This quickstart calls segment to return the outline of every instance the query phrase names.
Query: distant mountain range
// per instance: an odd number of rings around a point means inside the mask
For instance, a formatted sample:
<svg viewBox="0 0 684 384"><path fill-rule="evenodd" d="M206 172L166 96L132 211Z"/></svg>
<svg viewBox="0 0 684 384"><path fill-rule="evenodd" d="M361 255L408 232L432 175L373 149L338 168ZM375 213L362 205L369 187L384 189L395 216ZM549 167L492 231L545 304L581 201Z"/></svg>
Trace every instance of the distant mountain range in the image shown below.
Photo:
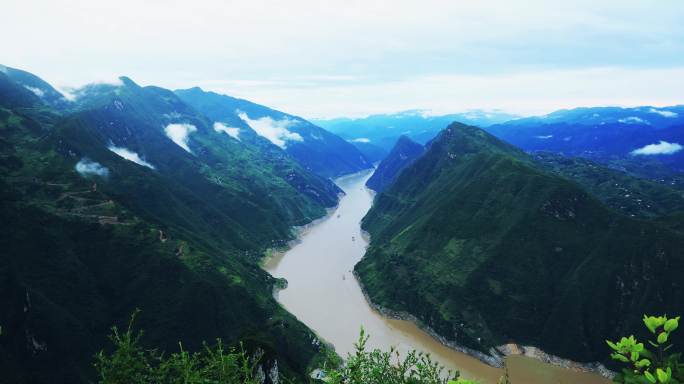
<svg viewBox="0 0 684 384"><path fill-rule="evenodd" d="M404 135L421 144L425 144L434 137L449 124L456 121L478 126L487 126L507 121L517 117L517 116L497 111L485 111L475 110L464 113L443 115L429 115L426 111L412 110L398 113L373 115L363 118L340 118L325 120L314 120L315 123L347 140L356 145L362 151L375 160L381 160L377 155L373 156L373 151L383 150L387 154L400 136Z"/></svg>
<svg viewBox="0 0 684 384"><path fill-rule="evenodd" d="M371 244L364 258L355 268L371 299L381 306L412 314L447 339L486 352L495 346L511 342L537 346L552 354L580 361L607 361L605 341L639 329L643 313L679 313L684 294L680 278L683 269L682 194L653 183L642 185L627 176L620 178L606 170L589 170L591 163L539 160L475 127L454 122L428 145L426 152L401 171L394 181L376 197L373 207L363 220L363 227L371 234ZM640 200L627 198L632 191L658 199L662 205L648 212L639 206ZM654 212L669 214L652 220L629 218L632 213L652 217Z"/></svg>

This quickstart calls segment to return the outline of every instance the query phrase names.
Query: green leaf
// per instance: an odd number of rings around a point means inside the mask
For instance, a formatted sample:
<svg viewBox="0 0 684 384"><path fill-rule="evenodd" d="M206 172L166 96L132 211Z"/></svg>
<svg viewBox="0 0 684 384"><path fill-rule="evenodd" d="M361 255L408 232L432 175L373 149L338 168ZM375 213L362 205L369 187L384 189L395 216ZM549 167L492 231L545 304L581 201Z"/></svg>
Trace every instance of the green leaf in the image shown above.
<svg viewBox="0 0 684 384"><path fill-rule="evenodd" d="M645 371L644 374L644 375L647 379L649 381L652 383L656 383L656 379L649 371Z"/></svg>
<svg viewBox="0 0 684 384"><path fill-rule="evenodd" d="M678 327L678 321L680 317L679 316L675 318L667 320L664 326L665 331L670 332L671 332L677 329Z"/></svg>
<svg viewBox="0 0 684 384"><path fill-rule="evenodd" d="M651 332L651 333L655 333L656 327L655 317L652 316L648 317L645 314L644 317L643 321L645 325Z"/></svg>
<svg viewBox="0 0 684 384"><path fill-rule="evenodd" d="M643 318L644 323L649 330L653 333L656 333L657 328L664 325L667 320L668 319L664 316L656 317L652 316L648 316L644 315L644 320Z"/></svg>
<svg viewBox="0 0 684 384"><path fill-rule="evenodd" d="M662 332L658 335L657 340L657 341L659 344L663 344L667 342L668 338L668 333L666 332Z"/></svg>
<svg viewBox="0 0 684 384"><path fill-rule="evenodd" d="M660 368L659 367L656 371L656 374L659 382L662 383L668 383L669 381L668 373L667 373ZM670 374L671 376L671 372L670 370Z"/></svg>
<svg viewBox="0 0 684 384"><path fill-rule="evenodd" d="M629 359L623 355L618 353L614 353L610 356L615 360L616 360L627 363L629 362Z"/></svg>
<svg viewBox="0 0 684 384"><path fill-rule="evenodd" d="M643 359L636 362L635 365L638 368L642 368L647 367L651 365L651 361L647 359Z"/></svg>

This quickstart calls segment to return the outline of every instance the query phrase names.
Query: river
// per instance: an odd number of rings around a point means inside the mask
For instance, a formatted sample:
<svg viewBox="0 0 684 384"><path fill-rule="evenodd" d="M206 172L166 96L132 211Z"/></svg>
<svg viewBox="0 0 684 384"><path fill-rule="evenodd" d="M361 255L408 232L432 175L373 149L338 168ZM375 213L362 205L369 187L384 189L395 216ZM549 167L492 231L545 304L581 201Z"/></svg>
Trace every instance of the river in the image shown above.
<svg viewBox="0 0 684 384"><path fill-rule="evenodd" d="M492 367L468 355L446 347L410 322L385 318L369 306L352 272L354 266L364 255L367 243L360 230L360 221L372 205L372 193L364 186L371 173L365 172L340 178L335 181L346 193L333 213L304 230L300 235L300 241L286 252L273 256L265 262L264 268L274 276L287 279L289 287L278 292L277 299L284 307L317 333L322 338L333 345L342 358L353 351L353 344L357 339L362 326L370 336L369 347L387 350L394 345L401 353L413 349L430 353L432 358L451 370L459 370L464 378L479 380L483 384L496 384L504 370ZM515 355L506 360L512 384L607 384L608 380L597 375L569 370L543 363L535 359Z"/></svg>

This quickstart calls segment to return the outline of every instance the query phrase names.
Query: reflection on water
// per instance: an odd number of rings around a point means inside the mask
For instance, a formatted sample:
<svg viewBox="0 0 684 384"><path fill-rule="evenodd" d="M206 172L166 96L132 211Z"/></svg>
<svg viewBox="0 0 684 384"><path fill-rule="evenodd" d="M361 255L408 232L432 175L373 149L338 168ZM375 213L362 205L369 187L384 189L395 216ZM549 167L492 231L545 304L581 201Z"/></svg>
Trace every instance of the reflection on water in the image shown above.
<svg viewBox="0 0 684 384"><path fill-rule="evenodd" d="M336 210L327 218L309 228L302 234L301 241L287 252L273 257L265 263L264 268L274 276L288 279L288 288L278 293L278 300L283 306L311 328L321 337L334 345L337 352L343 357L353 350L353 343L358 338L360 327L364 328L370 336L369 347L387 350L392 346L403 352L414 349L430 353L433 358L449 369L459 370L464 377L479 380L484 384L495 384L504 371L489 366L465 354L449 349L409 322L384 318L368 305L352 272L354 266L363 256L367 243L361 233L359 222L371 206L372 194L363 186L371 173L363 173L336 179L337 183L346 193ZM604 384L609 382L595 375L576 372L552 366L524 357L513 357L508 359L509 373L513 384L571 383Z"/></svg>

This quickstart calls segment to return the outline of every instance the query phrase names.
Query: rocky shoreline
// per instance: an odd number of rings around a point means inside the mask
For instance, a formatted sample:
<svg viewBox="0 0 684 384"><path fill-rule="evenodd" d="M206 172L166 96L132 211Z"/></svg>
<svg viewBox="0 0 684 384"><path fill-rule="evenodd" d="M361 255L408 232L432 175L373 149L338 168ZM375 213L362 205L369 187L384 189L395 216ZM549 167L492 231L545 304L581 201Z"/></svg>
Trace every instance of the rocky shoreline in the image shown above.
<svg viewBox="0 0 684 384"><path fill-rule="evenodd" d="M373 302L368 294L366 289L355 270L353 274L362 291L363 295L370 306L379 313L388 318L413 322L416 326L447 347L475 358L488 365L498 368L503 368L505 365L505 358L509 356L519 355L539 360L545 363L567 369L581 372L594 373L610 379L615 374L602 364L597 362L591 363L580 363L549 354L536 347L530 346L522 346L512 343L503 345L490 349L488 354L461 345L440 335L429 326L413 315L407 312L391 310Z"/></svg>
<svg viewBox="0 0 684 384"><path fill-rule="evenodd" d="M452 349L476 358L484 363L497 368L504 368L504 363L503 356L498 355L494 356L469 348L465 347L447 339L439 334L430 327L422 322L421 320L409 313L392 310L384 307L373 302L370 298L365 287L362 283L355 270L353 274L369 306L385 317L393 319L408 321L412 322L419 328L444 345Z"/></svg>
<svg viewBox="0 0 684 384"><path fill-rule="evenodd" d="M513 343L497 346L496 350L504 356L514 356L518 355L536 359L548 364L557 366L576 371L595 373L607 378L613 378L615 373L611 371L602 364L597 362L589 363L581 363L566 359L561 358L557 356L549 354L538 348L533 346L523 346Z"/></svg>

